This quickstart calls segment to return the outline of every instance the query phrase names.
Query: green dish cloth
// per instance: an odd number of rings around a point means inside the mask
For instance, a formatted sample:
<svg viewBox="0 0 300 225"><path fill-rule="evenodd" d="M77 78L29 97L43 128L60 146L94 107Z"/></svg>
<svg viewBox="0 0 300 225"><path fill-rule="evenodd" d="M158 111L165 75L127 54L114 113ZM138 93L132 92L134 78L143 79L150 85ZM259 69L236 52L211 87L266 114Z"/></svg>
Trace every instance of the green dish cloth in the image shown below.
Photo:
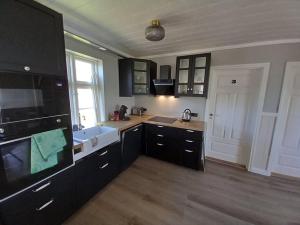
<svg viewBox="0 0 300 225"><path fill-rule="evenodd" d="M31 139L31 174L37 173L41 171L54 166L58 164L57 153L61 152L66 144L66 140L63 132L62 129L55 129L57 130L53 130L33 135Z"/></svg>

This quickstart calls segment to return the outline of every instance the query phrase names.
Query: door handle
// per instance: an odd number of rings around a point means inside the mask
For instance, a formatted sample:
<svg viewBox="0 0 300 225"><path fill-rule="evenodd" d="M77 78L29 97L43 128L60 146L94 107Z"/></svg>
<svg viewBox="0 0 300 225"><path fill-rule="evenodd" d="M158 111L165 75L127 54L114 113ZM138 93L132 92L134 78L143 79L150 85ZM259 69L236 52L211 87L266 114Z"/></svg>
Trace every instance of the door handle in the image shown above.
<svg viewBox="0 0 300 225"><path fill-rule="evenodd" d="M51 181L49 181L49 182L43 185L36 189L32 190L34 193L35 191L35 193L40 191L51 185Z"/></svg>
<svg viewBox="0 0 300 225"><path fill-rule="evenodd" d="M46 208L54 202L54 199L52 199L40 207L35 209L37 210L35 211L41 211Z"/></svg>

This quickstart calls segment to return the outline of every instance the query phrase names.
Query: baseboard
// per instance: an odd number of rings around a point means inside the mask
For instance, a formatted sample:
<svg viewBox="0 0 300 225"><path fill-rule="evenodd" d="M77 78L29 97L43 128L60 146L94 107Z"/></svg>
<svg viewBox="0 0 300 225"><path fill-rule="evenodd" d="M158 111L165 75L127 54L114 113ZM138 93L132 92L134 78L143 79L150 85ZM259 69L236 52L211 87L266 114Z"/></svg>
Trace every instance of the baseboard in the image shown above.
<svg viewBox="0 0 300 225"><path fill-rule="evenodd" d="M299 181L300 183L300 178L298 177L291 176L287 175L274 172L271 172L271 176L274 177L286 179L294 181Z"/></svg>
<svg viewBox="0 0 300 225"><path fill-rule="evenodd" d="M226 161L219 159L208 156L206 156L206 160L209 161L217 163L224 165L230 166L233 167L244 170L247 170L245 166L240 164L235 163Z"/></svg>

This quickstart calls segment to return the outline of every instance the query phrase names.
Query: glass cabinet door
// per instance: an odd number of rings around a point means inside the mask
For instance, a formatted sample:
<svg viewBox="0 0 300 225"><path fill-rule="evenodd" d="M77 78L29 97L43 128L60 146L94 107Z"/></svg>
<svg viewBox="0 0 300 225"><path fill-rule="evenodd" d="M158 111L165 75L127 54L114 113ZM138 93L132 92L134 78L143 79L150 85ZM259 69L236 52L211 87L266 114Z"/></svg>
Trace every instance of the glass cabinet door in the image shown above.
<svg viewBox="0 0 300 225"><path fill-rule="evenodd" d="M193 96L206 97L207 95L210 61L211 53L203 53L205 54L193 55L189 56L177 57L177 65L176 96Z"/></svg>
<svg viewBox="0 0 300 225"><path fill-rule="evenodd" d="M193 75L192 88L191 86L192 94L195 95L203 95L204 93L204 87L205 83L206 73L207 57L205 56L195 56L194 58Z"/></svg>
<svg viewBox="0 0 300 225"><path fill-rule="evenodd" d="M147 62L143 61L134 61L133 66L133 93L136 94L147 94L148 92L148 82L147 75L148 73Z"/></svg>
<svg viewBox="0 0 300 225"><path fill-rule="evenodd" d="M181 58L179 59L178 68L178 78L177 93L180 95L187 95L189 91L189 81L191 61L189 57L185 57L187 58Z"/></svg>

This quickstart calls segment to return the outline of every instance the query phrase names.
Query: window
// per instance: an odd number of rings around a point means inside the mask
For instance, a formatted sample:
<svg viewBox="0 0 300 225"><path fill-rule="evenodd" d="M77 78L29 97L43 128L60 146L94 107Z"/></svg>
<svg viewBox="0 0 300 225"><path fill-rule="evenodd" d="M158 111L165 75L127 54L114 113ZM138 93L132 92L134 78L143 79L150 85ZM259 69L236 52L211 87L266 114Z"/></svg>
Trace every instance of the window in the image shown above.
<svg viewBox="0 0 300 225"><path fill-rule="evenodd" d="M72 116L72 123L84 126L86 128L94 126L101 121L102 107L103 88L101 88L102 82L102 76L103 72L102 65L102 61L70 51L67 51L67 59L68 77L69 83L70 101Z"/></svg>

